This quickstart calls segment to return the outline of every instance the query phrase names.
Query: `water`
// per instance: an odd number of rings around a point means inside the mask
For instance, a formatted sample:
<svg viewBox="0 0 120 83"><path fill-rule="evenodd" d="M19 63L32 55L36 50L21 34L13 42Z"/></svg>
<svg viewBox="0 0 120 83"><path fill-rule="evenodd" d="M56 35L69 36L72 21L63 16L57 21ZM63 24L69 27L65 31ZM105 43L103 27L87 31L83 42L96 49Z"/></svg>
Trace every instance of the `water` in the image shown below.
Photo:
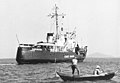
<svg viewBox="0 0 120 83"><path fill-rule="evenodd" d="M17 65L16 61L13 59L1 59L0 62L0 83L47 83L45 82L50 83L120 83L120 58L117 59L117 58L98 59L99 58L94 59L90 58L86 58L84 62L82 63L78 63L78 66L80 70L80 74L83 75L88 74L92 74L94 69L97 66L95 65L100 65L104 71L109 72L118 71L116 76L110 80L106 81L105 80L99 81L92 81L76 82L63 82L60 78L56 77L55 76L55 72L60 70L61 68L62 72L71 73L71 69L70 68L66 68L71 64L69 63L55 63L39 64L29 64L21 65Z"/></svg>

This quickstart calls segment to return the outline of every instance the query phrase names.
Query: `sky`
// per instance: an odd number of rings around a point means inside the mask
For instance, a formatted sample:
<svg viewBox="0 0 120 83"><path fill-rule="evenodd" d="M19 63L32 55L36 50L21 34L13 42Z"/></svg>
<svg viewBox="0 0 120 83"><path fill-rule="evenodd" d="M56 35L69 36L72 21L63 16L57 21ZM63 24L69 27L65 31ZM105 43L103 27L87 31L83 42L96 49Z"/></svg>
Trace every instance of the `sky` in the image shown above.
<svg viewBox="0 0 120 83"><path fill-rule="evenodd" d="M111 57L120 57L120 29L120 5L119 7L120 1L118 0L0 0L0 58L16 58L16 54L18 45L19 45L17 40L16 37L16 33L20 43L35 43L39 41L46 41L46 33L51 31L54 30L53 24L54 20L47 16L53 11L53 9L56 3L59 8L59 13L64 13L66 18L58 20L63 23L65 30L73 31L76 26L77 36L77 40L79 44L86 45L88 46L88 55L96 52L105 54L110 56Z"/></svg>

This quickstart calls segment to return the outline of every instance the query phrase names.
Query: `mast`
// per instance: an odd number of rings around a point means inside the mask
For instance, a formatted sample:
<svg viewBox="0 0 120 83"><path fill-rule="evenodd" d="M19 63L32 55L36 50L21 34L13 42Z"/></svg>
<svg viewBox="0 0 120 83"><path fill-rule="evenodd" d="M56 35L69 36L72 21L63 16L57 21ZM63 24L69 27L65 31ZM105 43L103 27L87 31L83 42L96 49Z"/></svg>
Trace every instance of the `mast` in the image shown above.
<svg viewBox="0 0 120 83"><path fill-rule="evenodd" d="M58 8L55 3L55 12L56 24L56 39L58 39L58 13L57 12Z"/></svg>
<svg viewBox="0 0 120 83"><path fill-rule="evenodd" d="M63 19L65 15L63 14L58 14L58 9L59 9L56 5L55 3L55 12L47 16L51 16L51 18L54 18L55 16L55 20L56 30L56 41L57 41L59 33L58 30L59 26L58 21L58 16L62 16Z"/></svg>

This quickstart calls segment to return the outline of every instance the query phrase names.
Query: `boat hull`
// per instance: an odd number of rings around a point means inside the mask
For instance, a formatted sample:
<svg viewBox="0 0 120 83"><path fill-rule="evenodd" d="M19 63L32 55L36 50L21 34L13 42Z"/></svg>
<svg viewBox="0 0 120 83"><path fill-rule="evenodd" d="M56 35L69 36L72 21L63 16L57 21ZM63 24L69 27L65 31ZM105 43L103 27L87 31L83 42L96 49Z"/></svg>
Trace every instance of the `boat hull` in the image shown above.
<svg viewBox="0 0 120 83"><path fill-rule="evenodd" d="M75 76L69 75L62 73L57 72L57 73L63 81L90 81L103 80L108 80L112 79L115 75L115 73L114 72L105 74L106 75L100 75L94 76L96 75L83 76Z"/></svg>
<svg viewBox="0 0 120 83"><path fill-rule="evenodd" d="M86 54L82 53L81 55L77 55L76 53L72 52L56 52L44 51L36 50L32 50L32 48L24 47L18 47L17 53L16 60L18 63L19 64L32 64L43 63L47 63L51 62L52 63L67 62L71 62L71 60L73 57L77 57L77 58L79 62L83 62L84 58L85 60Z"/></svg>

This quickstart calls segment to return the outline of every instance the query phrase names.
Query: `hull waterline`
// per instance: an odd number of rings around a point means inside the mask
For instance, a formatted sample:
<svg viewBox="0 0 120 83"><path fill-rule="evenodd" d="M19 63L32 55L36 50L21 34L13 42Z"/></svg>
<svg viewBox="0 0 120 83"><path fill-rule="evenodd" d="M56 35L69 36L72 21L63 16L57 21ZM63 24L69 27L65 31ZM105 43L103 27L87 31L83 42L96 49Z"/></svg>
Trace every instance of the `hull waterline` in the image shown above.
<svg viewBox="0 0 120 83"><path fill-rule="evenodd" d="M45 63L50 63L48 62L52 63L56 63L67 62L71 62L71 60L73 57L77 57L79 62L83 62L84 58L85 60L86 55L83 56L83 53L82 56L76 54L72 52L51 52L47 51L43 52L39 51L23 50L24 49L26 48L18 47L17 53L16 60L18 64L30 64Z"/></svg>

